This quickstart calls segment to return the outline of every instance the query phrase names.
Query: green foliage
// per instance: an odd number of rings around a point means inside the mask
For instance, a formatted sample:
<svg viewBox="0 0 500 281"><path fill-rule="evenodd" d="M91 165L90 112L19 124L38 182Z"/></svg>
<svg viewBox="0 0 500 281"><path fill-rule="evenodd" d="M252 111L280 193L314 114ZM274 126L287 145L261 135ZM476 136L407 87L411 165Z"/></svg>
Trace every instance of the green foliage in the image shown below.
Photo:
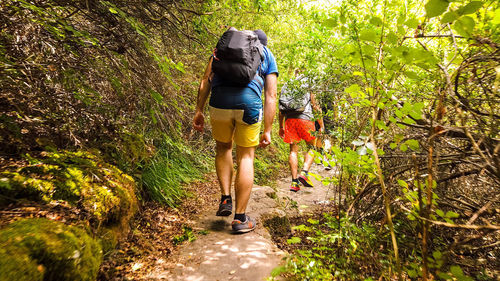
<svg viewBox="0 0 500 281"><path fill-rule="evenodd" d="M63 200L88 212L94 219L110 223L119 221L132 215L136 209L135 188L134 180L115 167L104 162L99 156L87 151L72 152L68 151L48 152L41 153L41 157L32 157L26 154L25 158L28 164L18 168L12 168L0 173L0 189L3 196L8 199L5 203L15 199L25 199L48 202L59 200Z"/></svg>
<svg viewBox="0 0 500 281"><path fill-rule="evenodd" d="M102 252L100 244L96 241L84 230L75 226L68 226L60 222L51 221L46 219L23 219L6 226L0 230L0 274L3 280L86 280L95 280L102 258Z"/></svg>
<svg viewBox="0 0 500 281"><path fill-rule="evenodd" d="M173 243L176 245L183 243L185 241L192 242L196 240L196 236L195 236L191 227L185 226L183 228L183 234L181 235L175 236L173 239Z"/></svg>
<svg viewBox="0 0 500 281"><path fill-rule="evenodd" d="M325 213L323 218L319 220L309 220L307 225L302 225L294 226L293 229L299 233L303 233L303 238L295 237L288 239L288 244L297 244L294 252L288 260L286 266L277 270L276 275L280 273L285 272L292 275L292 280L360 280L371 277L376 278L379 273L371 272L375 267L381 269L386 267L381 260L375 261L381 263L375 265L372 254L367 252L368 249L373 249L377 240L377 236L374 229L366 224L359 226L353 223L347 218L342 218L338 221L335 217ZM301 247L299 243L309 244L307 247Z"/></svg>
<svg viewBox="0 0 500 281"><path fill-rule="evenodd" d="M143 189L150 198L174 208L184 198L188 195L181 185L197 179L201 179L206 169L207 156L199 155L181 141L172 139L168 136L165 136L162 143L154 156L144 165L144 169L142 175L142 181Z"/></svg>

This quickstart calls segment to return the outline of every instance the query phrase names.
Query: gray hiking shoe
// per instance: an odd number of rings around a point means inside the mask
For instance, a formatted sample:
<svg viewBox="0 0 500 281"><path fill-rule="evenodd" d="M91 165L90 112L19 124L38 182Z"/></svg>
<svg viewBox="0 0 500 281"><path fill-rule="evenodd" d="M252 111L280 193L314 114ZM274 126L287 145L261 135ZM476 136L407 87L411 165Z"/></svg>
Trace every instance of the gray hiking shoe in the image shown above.
<svg viewBox="0 0 500 281"><path fill-rule="evenodd" d="M224 201L219 204L219 208L217 212L216 211L216 216L227 216L231 215L232 211L232 201L230 201L227 199L224 200Z"/></svg>
<svg viewBox="0 0 500 281"><path fill-rule="evenodd" d="M247 215L246 214L246 219L243 223L239 220L233 220L232 225L232 229L234 233L244 233L249 232L255 229L256 225L256 221Z"/></svg>

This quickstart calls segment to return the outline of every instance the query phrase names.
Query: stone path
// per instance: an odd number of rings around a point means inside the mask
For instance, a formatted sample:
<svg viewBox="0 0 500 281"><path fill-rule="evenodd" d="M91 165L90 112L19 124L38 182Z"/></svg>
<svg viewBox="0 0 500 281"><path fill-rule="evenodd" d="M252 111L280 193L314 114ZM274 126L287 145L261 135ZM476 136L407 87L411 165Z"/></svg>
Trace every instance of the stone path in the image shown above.
<svg viewBox="0 0 500 281"><path fill-rule="evenodd" d="M334 193L331 189L315 180L315 188L302 187L301 191L294 193L289 191L289 179L283 179L278 181L276 190L270 187L262 186L254 186L248 208L247 213L257 219L258 225L256 230L249 233L238 235L231 234L230 227L232 217L222 218L214 216L217 205L210 208L193 223L193 230L204 230L208 235L198 235L196 240L190 243L186 242L180 248L177 254L173 255L169 261L160 260L156 270L151 273L147 280L211 281L224 280L243 280L253 281L266 280L270 275L272 270L283 263L283 259L286 254L277 248L272 241L267 229L262 226L263 217L282 216L286 213L301 213L331 199ZM320 173L324 176L332 176L333 172L324 172L321 166L314 165L312 172ZM296 204L297 208L291 206Z"/></svg>

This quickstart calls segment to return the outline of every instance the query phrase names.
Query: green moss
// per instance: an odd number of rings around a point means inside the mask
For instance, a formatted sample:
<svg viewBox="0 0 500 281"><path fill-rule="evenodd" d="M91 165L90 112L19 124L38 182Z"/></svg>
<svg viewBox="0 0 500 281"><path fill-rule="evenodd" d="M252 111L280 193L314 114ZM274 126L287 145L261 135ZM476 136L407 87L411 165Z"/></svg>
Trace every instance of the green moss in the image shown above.
<svg viewBox="0 0 500 281"><path fill-rule="evenodd" d="M32 260L29 255L25 248L18 248L13 246L7 245L7 246L0 248L0 275L4 281L15 281L26 280L39 281L43 280L43 276L44 266L38 265L36 261Z"/></svg>
<svg viewBox="0 0 500 281"><path fill-rule="evenodd" d="M121 172L118 168L106 163L96 155L86 151L71 152L67 151L59 152L43 152L39 158L34 158L29 155L25 157L30 164L20 168L8 170L0 173L0 193L9 198L20 199L25 199L48 202L55 200L63 200L81 208L92 215L97 221L109 224L120 223L129 219L136 209L135 182L131 177Z"/></svg>
<svg viewBox="0 0 500 281"><path fill-rule="evenodd" d="M43 280L95 280L102 258L102 252L100 244L95 240L82 228L44 219L23 219L6 226L0 232L0 275L8 280L42 280L41 276L43 275Z"/></svg>

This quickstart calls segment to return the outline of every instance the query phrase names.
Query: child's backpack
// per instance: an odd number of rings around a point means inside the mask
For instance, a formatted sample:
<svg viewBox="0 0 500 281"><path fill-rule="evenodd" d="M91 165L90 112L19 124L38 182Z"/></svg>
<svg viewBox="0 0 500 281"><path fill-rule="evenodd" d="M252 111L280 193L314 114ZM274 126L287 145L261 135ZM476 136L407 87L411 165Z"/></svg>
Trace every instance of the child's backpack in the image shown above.
<svg viewBox="0 0 500 281"><path fill-rule="evenodd" d="M223 78L225 80L233 82L236 85L244 86L254 79L263 58L263 46L260 42L256 34L252 31L245 30L241 31L231 29L224 33L219 40L214 51L212 66L212 71Z"/></svg>
<svg viewBox="0 0 500 281"><path fill-rule="evenodd" d="M279 109L282 114L287 115L298 114L303 113L310 101L310 94L304 88L302 84L301 79L292 79L285 84L282 88L279 100Z"/></svg>

